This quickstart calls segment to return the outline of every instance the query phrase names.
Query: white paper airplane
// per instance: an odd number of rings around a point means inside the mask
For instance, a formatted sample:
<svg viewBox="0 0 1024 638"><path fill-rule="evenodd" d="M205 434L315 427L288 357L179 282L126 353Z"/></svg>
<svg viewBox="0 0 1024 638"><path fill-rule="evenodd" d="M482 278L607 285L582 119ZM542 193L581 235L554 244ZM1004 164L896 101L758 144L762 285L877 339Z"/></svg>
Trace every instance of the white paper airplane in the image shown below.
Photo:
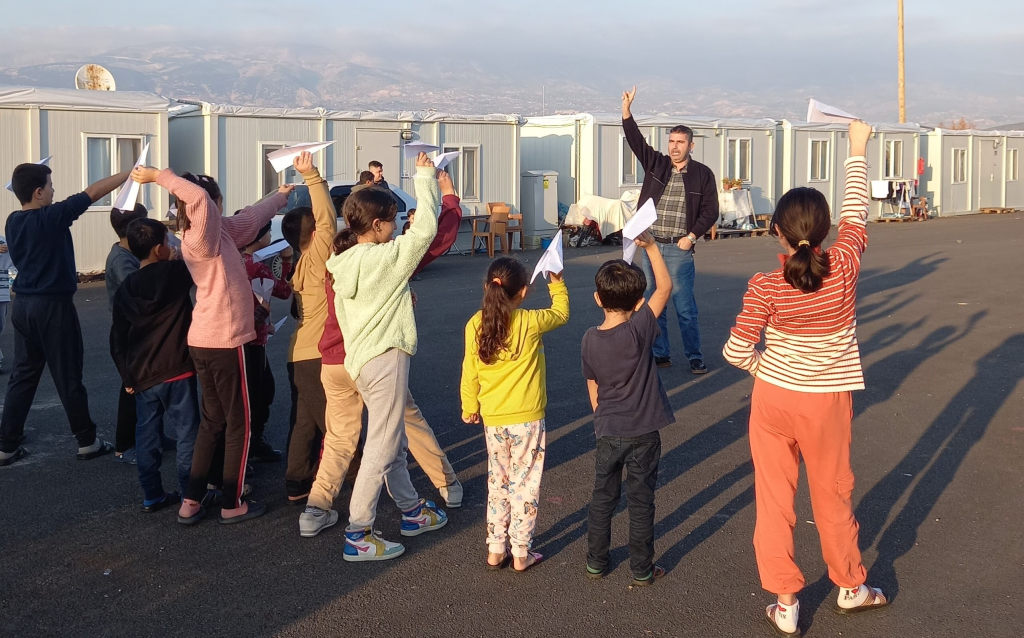
<svg viewBox="0 0 1024 638"><path fill-rule="evenodd" d="M38 165L47 165L52 156L48 156L35 163ZM9 191L13 192L12 182L8 182L5 187Z"/></svg>
<svg viewBox="0 0 1024 638"><path fill-rule="evenodd" d="M436 156L433 160L435 167L443 170L452 161L461 155L461 151L452 151L454 152L442 153Z"/></svg>
<svg viewBox="0 0 1024 638"><path fill-rule="evenodd" d="M253 260L256 262L260 262L281 252L286 249L289 245L286 240L279 240L264 248L253 253Z"/></svg>
<svg viewBox="0 0 1024 638"><path fill-rule="evenodd" d="M140 184L136 182L129 176L111 207L123 211L121 212L134 210L140 190ZM147 161L149 148L149 142L143 148L134 166L137 167L145 165Z"/></svg>
<svg viewBox="0 0 1024 638"><path fill-rule="evenodd" d="M251 281L251 286L254 294L261 303L269 303L273 289L275 284L274 280L270 279L259 278Z"/></svg>
<svg viewBox="0 0 1024 638"><path fill-rule="evenodd" d="M401 146L404 150L404 155L406 159L411 159L415 160L420 152L427 153L435 152L440 150L440 147L422 142L412 142Z"/></svg>
<svg viewBox="0 0 1024 638"><path fill-rule="evenodd" d="M563 261L562 232L559 229L555 236L552 238L551 243L539 259L530 282L532 284L539 274L558 273L564 269Z"/></svg>
<svg viewBox="0 0 1024 638"><path fill-rule="evenodd" d="M815 123L848 123L857 120L857 117L840 109L822 103L814 99L810 99L809 102L807 121Z"/></svg>
<svg viewBox="0 0 1024 638"><path fill-rule="evenodd" d="M332 145L334 141L329 142L303 143L290 146L268 153L267 157L275 171L280 173L292 165L294 158L298 156L303 152L315 153Z"/></svg>
<svg viewBox="0 0 1024 638"><path fill-rule="evenodd" d="M281 328L287 320L287 316L274 324L274 331L268 334L267 337L268 340L276 334Z"/></svg>
<svg viewBox="0 0 1024 638"><path fill-rule="evenodd" d="M640 236L644 232L657 220L657 211L653 201L650 197L625 224L622 231L623 237L623 258L627 263L631 264L635 255L637 247L633 240Z"/></svg>

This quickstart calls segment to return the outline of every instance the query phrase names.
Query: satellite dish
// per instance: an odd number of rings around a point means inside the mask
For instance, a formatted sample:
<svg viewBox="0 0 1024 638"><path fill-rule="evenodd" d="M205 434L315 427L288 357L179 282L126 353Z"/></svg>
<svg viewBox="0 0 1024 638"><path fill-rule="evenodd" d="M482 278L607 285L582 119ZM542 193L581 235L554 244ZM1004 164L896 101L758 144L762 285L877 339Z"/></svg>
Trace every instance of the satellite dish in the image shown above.
<svg viewBox="0 0 1024 638"><path fill-rule="evenodd" d="M75 85L77 89L106 91L116 91L116 83L111 73L107 69L100 65L96 64L86 64L79 69L76 73L75 80Z"/></svg>

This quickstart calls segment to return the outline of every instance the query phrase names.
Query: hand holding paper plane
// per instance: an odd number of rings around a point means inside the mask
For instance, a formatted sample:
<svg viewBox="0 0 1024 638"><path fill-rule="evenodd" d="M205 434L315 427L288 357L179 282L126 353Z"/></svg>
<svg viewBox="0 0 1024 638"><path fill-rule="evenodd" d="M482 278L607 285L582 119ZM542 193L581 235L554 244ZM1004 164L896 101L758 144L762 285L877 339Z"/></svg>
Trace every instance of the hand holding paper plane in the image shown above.
<svg viewBox="0 0 1024 638"><path fill-rule="evenodd" d="M542 255L538 261L534 272L530 282L532 284L539 274L556 274L562 272L564 268L562 241L562 232L560 229L553 238L548 248Z"/></svg>
<svg viewBox="0 0 1024 638"><path fill-rule="evenodd" d="M807 122L820 123L848 123L858 119L857 117L840 109L822 103L814 99L810 99L807 118Z"/></svg>
<svg viewBox="0 0 1024 638"><path fill-rule="evenodd" d="M268 333L267 339L269 340L273 335L277 333L287 320L287 316L277 322L273 324L272 329Z"/></svg>
<svg viewBox="0 0 1024 638"><path fill-rule="evenodd" d="M131 177L129 177L121 189L112 206L112 207L122 211L130 211L134 209L137 202L140 189L140 184ZM134 167L146 166L150 144L146 143L142 150L140 155L135 164Z"/></svg>
<svg viewBox="0 0 1024 638"><path fill-rule="evenodd" d="M275 284L274 280L270 279L259 278L252 280L251 285L253 292L261 303L269 303L273 289Z"/></svg>
<svg viewBox="0 0 1024 638"><path fill-rule="evenodd" d="M294 158L300 155L304 151L311 153L316 153L332 145L334 141L329 142L303 143L294 145L271 152L267 154L267 158L276 172L280 173L292 165Z"/></svg>
<svg viewBox="0 0 1024 638"><path fill-rule="evenodd" d="M35 163L38 165L48 165L49 161L53 156L48 156ZM8 182L5 186L6 190L13 192L12 182Z"/></svg>
<svg viewBox="0 0 1024 638"><path fill-rule="evenodd" d="M413 142L405 144L402 148L404 149L404 155L406 159L415 159L420 152L427 153L435 152L440 150L440 147L422 142Z"/></svg>
<svg viewBox="0 0 1024 638"><path fill-rule="evenodd" d="M653 199L648 199L626 223L623 228L622 232L623 236L623 259L631 265L637 248L634 240L650 227L657 219L657 211Z"/></svg>

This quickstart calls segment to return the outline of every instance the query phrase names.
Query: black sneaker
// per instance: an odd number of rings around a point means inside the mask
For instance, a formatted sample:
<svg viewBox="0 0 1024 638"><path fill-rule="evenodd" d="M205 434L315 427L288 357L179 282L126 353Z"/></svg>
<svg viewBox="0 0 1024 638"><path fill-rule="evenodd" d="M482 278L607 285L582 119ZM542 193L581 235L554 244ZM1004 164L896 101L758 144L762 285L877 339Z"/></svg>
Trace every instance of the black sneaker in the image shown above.
<svg viewBox="0 0 1024 638"><path fill-rule="evenodd" d="M702 359L696 358L698 359L691 359L690 362L691 372L698 375L705 374L709 371Z"/></svg>
<svg viewBox="0 0 1024 638"><path fill-rule="evenodd" d="M176 492L169 492L171 493L166 493L163 499L150 505L142 504L141 509L142 513L155 513L171 505L181 503L181 498L180 493Z"/></svg>
<svg viewBox="0 0 1024 638"><path fill-rule="evenodd" d="M248 457L253 461L267 463L280 462L283 458L283 453L275 449L264 438L258 441L253 444Z"/></svg>
<svg viewBox="0 0 1024 638"><path fill-rule="evenodd" d="M668 368L672 366L670 357L660 357L656 356L655 359L656 366L660 368Z"/></svg>

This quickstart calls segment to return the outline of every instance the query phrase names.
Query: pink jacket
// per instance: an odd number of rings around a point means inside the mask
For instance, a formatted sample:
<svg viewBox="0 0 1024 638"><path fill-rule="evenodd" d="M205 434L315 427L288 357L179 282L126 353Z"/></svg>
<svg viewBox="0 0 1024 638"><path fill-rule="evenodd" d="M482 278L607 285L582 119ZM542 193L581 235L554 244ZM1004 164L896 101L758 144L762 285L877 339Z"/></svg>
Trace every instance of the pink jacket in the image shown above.
<svg viewBox="0 0 1024 638"><path fill-rule="evenodd" d="M203 188L175 175L170 169L163 169L156 181L185 204L191 227L182 236L182 255L197 286L196 302L187 345L202 348L236 348L256 338L253 319L253 299L251 286L239 249L255 239L256 234L287 202L286 195L276 194L234 216L223 218Z"/></svg>

